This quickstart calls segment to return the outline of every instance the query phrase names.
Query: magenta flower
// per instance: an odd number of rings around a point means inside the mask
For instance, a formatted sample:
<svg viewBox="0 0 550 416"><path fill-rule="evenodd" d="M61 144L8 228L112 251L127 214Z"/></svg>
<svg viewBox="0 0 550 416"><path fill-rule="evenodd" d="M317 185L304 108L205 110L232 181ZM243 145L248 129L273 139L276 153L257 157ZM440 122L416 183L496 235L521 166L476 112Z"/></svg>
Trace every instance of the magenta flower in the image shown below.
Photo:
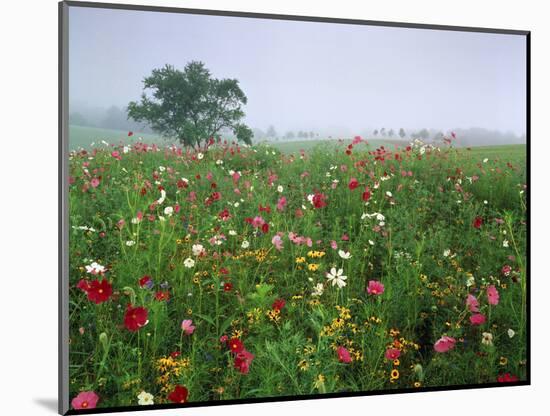
<svg viewBox="0 0 550 416"><path fill-rule="evenodd" d="M469 294L468 295L466 301L466 305L468 308L470 312L479 312L479 303L477 299L473 295Z"/></svg>
<svg viewBox="0 0 550 416"><path fill-rule="evenodd" d="M252 219L251 225L255 228L257 228L261 227L265 224L265 220L260 216L256 216L256 217Z"/></svg>
<svg viewBox="0 0 550 416"><path fill-rule="evenodd" d="M74 397L71 403L74 409L92 409L96 408L97 403L99 399L99 397L95 392L91 391L80 392L76 397Z"/></svg>
<svg viewBox="0 0 550 416"><path fill-rule="evenodd" d="M368 294L377 295L381 295L384 291L384 286L381 282L373 280L369 280L367 290Z"/></svg>
<svg viewBox="0 0 550 416"><path fill-rule="evenodd" d="M97 188L99 186L100 182L101 181L97 178L95 177L91 179L90 184L93 188Z"/></svg>
<svg viewBox="0 0 550 416"><path fill-rule="evenodd" d="M277 203L276 209L279 211L283 211L285 207L287 202L286 197L282 196L284 197L279 198L279 199Z"/></svg>
<svg viewBox="0 0 550 416"><path fill-rule="evenodd" d="M345 347L339 346L336 351L338 356L339 361L343 363L350 363L351 361L351 357L349 352Z"/></svg>
<svg viewBox="0 0 550 416"><path fill-rule="evenodd" d="M477 313L470 316L470 321L472 325L481 325L485 323L486 321L486 316L480 313Z"/></svg>
<svg viewBox="0 0 550 416"><path fill-rule="evenodd" d="M395 348L388 348L385 353L385 358L389 360L394 360L400 357L400 350Z"/></svg>
<svg viewBox="0 0 550 416"><path fill-rule="evenodd" d="M451 350L455 347L456 341L454 338L446 336L442 336L434 345L434 350L439 353L443 353L447 352Z"/></svg>
<svg viewBox="0 0 550 416"><path fill-rule="evenodd" d="M183 320L181 325L182 331L186 334L184 335L189 335L193 334L194 330L195 330L195 326L192 325L192 320Z"/></svg>
<svg viewBox="0 0 550 416"><path fill-rule="evenodd" d="M499 293L495 286L494 285L490 285L487 289L487 296L489 304L493 305L497 305L499 302Z"/></svg>

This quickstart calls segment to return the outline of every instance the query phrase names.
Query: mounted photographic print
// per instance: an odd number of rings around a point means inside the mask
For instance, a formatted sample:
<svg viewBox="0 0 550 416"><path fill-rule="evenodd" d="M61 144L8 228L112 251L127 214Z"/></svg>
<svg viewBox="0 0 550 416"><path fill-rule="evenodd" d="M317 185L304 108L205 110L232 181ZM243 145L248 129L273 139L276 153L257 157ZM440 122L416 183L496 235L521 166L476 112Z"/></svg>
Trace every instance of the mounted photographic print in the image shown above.
<svg viewBox="0 0 550 416"><path fill-rule="evenodd" d="M522 31L122 5L60 2L60 414L73 414L323 398L529 384L529 32Z"/></svg>

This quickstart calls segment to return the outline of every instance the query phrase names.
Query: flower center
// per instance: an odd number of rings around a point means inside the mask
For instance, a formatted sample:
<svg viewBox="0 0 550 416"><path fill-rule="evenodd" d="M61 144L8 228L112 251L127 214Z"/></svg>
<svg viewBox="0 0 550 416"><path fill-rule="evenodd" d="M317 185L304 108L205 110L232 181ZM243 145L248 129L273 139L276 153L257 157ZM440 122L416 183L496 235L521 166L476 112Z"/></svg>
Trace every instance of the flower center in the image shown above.
<svg viewBox="0 0 550 416"><path fill-rule="evenodd" d="M88 407L88 403L89 402L85 401L81 404L82 408L86 408Z"/></svg>

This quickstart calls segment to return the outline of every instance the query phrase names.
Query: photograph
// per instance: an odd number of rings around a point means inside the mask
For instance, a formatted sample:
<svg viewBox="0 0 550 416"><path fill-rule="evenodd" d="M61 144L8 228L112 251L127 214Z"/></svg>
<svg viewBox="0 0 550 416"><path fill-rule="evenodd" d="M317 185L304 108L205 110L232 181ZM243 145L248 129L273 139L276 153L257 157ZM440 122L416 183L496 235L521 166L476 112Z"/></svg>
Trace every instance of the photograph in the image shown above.
<svg viewBox="0 0 550 416"><path fill-rule="evenodd" d="M71 414L356 396L530 384L529 277L529 110L530 31L199 10L70 2L60 2L60 367L60 412Z"/></svg>

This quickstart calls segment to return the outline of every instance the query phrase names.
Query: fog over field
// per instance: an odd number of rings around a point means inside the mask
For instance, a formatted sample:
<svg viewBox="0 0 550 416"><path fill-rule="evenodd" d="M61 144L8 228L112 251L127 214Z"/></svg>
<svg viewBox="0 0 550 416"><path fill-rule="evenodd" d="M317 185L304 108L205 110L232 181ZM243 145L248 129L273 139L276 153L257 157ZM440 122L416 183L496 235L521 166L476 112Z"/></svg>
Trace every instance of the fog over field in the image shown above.
<svg viewBox="0 0 550 416"><path fill-rule="evenodd" d="M304 22L80 8L70 8L70 79L69 83L71 124L109 128L148 131L146 127L126 120L124 110L130 101L139 99L143 86L142 81L154 69L169 64L181 69L192 60L203 61L215 78L237 78L248 100L244 122L254 129L255 138L268 137L283 140L352 136L356 134L399 139L399 130L403 128L407 138L426 129L431 140L450 131L457 131L465 144L525 143L526 117L526 55L525 40L523 36Z"/></svg>

